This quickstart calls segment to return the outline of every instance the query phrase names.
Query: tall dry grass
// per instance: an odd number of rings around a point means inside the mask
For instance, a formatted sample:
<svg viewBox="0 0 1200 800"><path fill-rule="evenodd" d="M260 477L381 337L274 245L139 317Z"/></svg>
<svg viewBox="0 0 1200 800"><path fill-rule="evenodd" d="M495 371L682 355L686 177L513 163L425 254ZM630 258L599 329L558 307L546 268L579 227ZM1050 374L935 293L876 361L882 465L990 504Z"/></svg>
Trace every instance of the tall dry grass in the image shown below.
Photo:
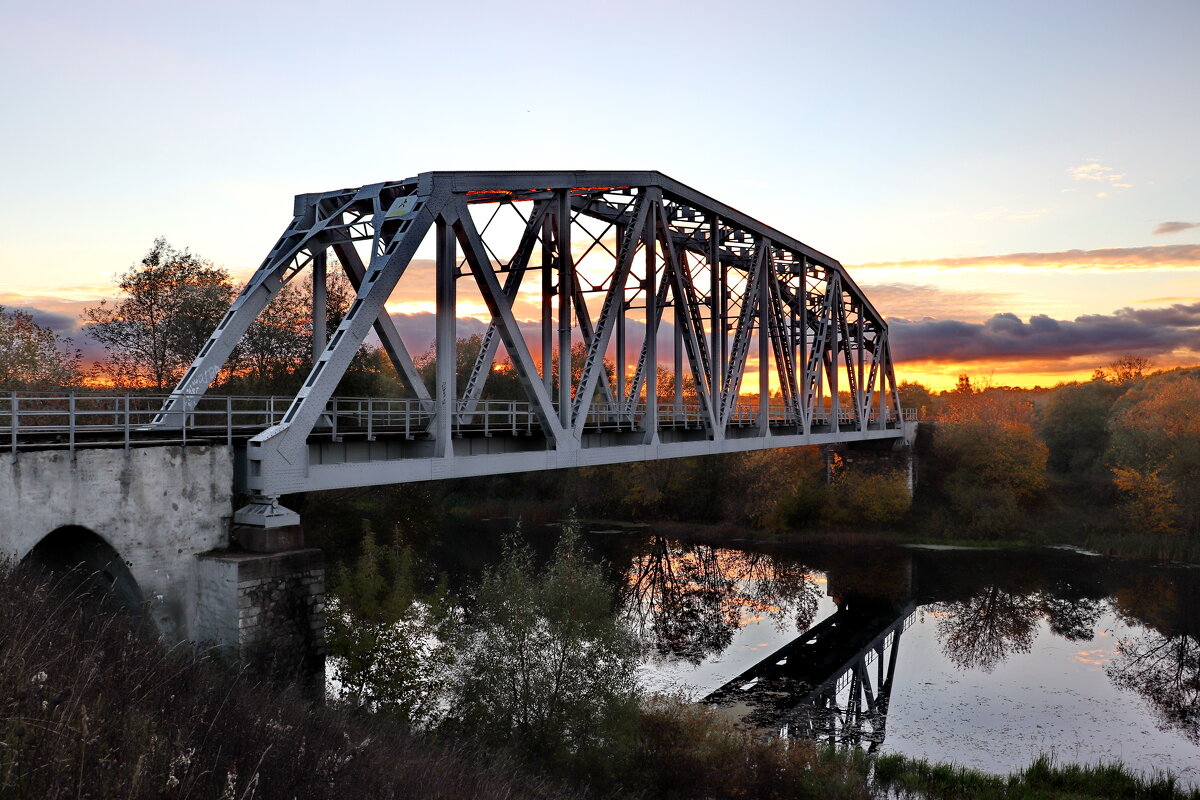
<svg viewBox="0 0 1200 800"><path fill-rule="evenodd" d="M175 798L254 800L305 798L558 798L576 795L529 774L509 760L468 748L433 743L414 737L395 722L312 705L293 692L257 681L249 672L233 673L182 646L168 650L128 615L106 607L77 574L48 578L21 567L0 563L0 798Z"/></svg>

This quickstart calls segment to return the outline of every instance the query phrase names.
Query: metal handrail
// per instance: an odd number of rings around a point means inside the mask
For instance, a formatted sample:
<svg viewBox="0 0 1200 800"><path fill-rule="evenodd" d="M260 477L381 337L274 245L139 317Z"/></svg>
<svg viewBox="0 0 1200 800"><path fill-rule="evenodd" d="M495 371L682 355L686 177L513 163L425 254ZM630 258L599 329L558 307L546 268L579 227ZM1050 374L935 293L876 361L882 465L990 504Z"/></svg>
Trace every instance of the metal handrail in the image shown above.
<svg viewBox="0 0 1200 800"><path fill-rule="evenodd" d="M128 448L136 435L154 431L177 433L186 443L187 437L218 438L232 445L235 436L264 429L281 423L294 398L278 396L208 395L194 397L193 409L163 411L167 395L133 393L12 391L0 394L0 442L5 432L11 452L16 452L23 437L58 437L73 451L83 437L107 433L120 434L119 443ZM329 399L316 431L329 434L336 442L346 433L363 434L371 442L381 433L400 434L411 439L428 431L436 419L436 410L430 403L413 398L337 397ZM531 435L541 427L532 405L525 401L481 399L469 410L461 406L451 417L452 435ZM633 431L643 424L650 408L644 402L627 403L592 403L583 424L584 430ZM700 403L675 404L669 400L660 400L655 411L659 428L704 429L710 422ZM728 423L735 428L759 425L762 409L757 401L734 404ZM767 404L768 425L803 427L792 405L775 402ZM891 425L917 418L914 409L905 409L898 416L893 409L885 419L874 408L864 422L869 426ZM826 406L811 410L812 426L831 427L832 408ZM861 424L854 409L840 408L837 426Z"/></svg>

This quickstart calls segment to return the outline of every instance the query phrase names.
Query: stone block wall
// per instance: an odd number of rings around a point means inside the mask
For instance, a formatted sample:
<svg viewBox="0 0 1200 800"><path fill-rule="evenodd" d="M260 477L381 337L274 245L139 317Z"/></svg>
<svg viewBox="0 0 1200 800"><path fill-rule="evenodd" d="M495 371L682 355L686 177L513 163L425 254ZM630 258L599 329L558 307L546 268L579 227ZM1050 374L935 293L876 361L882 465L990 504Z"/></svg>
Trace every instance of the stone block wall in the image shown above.
<svg viewBox="0 0 1200 800"><path fill-rule="evenodd" d="M227 660L240 662L262 671L264 676L282 680L297 680L317 693L323 692L325 645L325 586L323 556L318 549L304 549L270 554L225 551L216 551L200 555L200 604L205 625L198 639L221 649Z"/></svg>

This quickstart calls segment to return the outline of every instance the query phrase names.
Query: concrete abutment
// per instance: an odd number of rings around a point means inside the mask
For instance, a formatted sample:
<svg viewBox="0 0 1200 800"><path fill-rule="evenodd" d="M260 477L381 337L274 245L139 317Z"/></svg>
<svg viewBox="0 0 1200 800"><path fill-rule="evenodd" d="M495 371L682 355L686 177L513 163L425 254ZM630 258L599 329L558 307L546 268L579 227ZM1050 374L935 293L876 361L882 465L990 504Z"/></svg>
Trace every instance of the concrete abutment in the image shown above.
<svg viewBox="0 0 1200 800"><path fill-rule="evenodd" d="M316 688L324 684L324 560L319 550L304 549L298 525L284 533L263 534L253 525L233 526L239 540L250 546L269 540L269 552L251 552L231 541L234 454L225 446L156 447L0 453L0 557L36 562L53 569L81 565L111 588L126 605L140 604L165 640L216 647L226 659L250 664L273 676L299 680Z"/></svg>

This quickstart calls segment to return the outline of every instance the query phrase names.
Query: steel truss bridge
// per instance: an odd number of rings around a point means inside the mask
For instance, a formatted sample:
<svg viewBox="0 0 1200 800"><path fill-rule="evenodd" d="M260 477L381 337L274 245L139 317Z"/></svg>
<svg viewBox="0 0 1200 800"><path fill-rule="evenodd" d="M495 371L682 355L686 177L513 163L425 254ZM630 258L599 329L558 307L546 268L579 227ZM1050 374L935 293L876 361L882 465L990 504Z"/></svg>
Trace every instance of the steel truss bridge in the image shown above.
<svg viewBox="0 0 1200 800"><path fill-rule="evenodd" d="M804 445L902 438L904 426L885 321L838 261L658 172L428 172L411 179L297 196L292 220L172 392L147 415L144 401L114 396L86 421L77 398L59 400L70 407L39 421L74 447L80 442L136 444L139 437L213 439L239 444L238 488L262 500L293 492ZM311 271L314 363L298 394L285 399L227 398L207 392L248 329L283 286ZM355 354L373 330L407 389L403 398L341 398L334 393ZM434 381L429 387L415 365L411 348L384 307L388 301L435 312ZM324 330L328 269L342 269L358 294L336 330ZM14 451L38 421L28 398L0 400L0 436L8 433ZM460 315L486 319L479 356L466 368L456 364ZM496 370L512 370L525 394L520 400L496 400L487 389Z"/></svg>

